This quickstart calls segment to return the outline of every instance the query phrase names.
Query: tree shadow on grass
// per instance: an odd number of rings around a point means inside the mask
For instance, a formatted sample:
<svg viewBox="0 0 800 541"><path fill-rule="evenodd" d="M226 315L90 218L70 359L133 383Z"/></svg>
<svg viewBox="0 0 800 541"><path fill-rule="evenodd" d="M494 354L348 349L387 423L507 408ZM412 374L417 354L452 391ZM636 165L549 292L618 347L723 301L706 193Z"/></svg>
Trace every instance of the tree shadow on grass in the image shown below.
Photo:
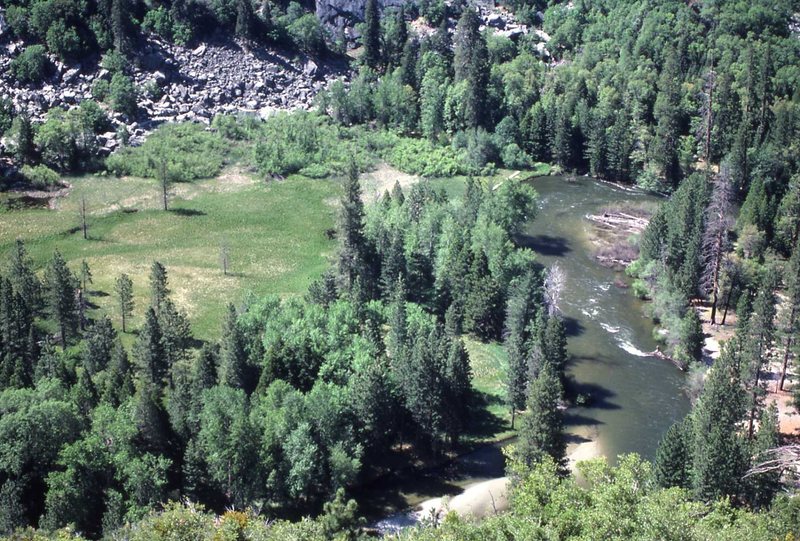
<svg viewBox="0 0 800 541"><path fill-rule="evenodd" d="M469 423L467 427L466 433L471 436L482 438L490 438L508 428L504 419L489 411L489 406L501 405L505 402L498 396L482 392L475 391L470 401L469 414Z"/></svg>
<svg viewBox="0 0 800 541"><path fill-rule="evenodd" d="M196 216L204 216L207 214L204 212L196 209L180 208L169 209L171 213L181 216L189 217Z"/></svg>

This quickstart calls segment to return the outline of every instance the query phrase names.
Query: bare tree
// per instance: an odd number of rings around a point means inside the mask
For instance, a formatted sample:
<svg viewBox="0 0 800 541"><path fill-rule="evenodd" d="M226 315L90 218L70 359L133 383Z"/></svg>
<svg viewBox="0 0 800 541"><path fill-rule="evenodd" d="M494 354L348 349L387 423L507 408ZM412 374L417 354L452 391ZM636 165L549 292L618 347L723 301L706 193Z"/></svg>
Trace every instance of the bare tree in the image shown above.
<svg viewBox="0 0 800 541"><path fill-rule="evenodd" d="M85 195L81 195L81 198L79 206L79 216L84 240L88 240L88 213L86 200Z"/></svg>
<svg viewBox="0 0 800 541"><path fill-rule="evenodd" d="M161 191L162 204L164 212L168 210L168 203L170 192L170 190L173 180L171 173L167 156L164 152L159 152L156 157L148 157L148 163L151 169L153 169Z"/></svg>
<svg viewBox="0 0 800 541"><path fill-rule="evenodd" d="M223 275L227 276L230 263L230 256L228 244L225 242L220 243L220 253L219 251L220 264L223 271Z"/></svg>
<svg viewBox="0 0 800 541"><path fill-rule="evenodd" d="M560 312L559 305L566 282L566 272L556 262L548 268L544 284L545 292L545 297L548 307L548 311L551 316Z"/></svg>
<svg viewBox="0 0 800 541"><path fill-rule="evenodd" d="M720 286L720 277L724 257L729 247L729 232L732 222L730 215L732 189L731 177L727 164L723 164L720 173L715 180L710 202L706 210L706 222L702 250L702 257L704 264L704 270L701 280L701 287L705 295L710 296L712 301L711 318L711 323L716 325L716 315Z"/></svg>
<svg viewBox="0 0 800 541"><path fill-rule="evenodd" d="M700 109L700 115L703 120L697 131L697 138L700 142L703 148L703 156L705 163L706 171L710 171L711 161L711 153L713 126L713 108L714 92L716 84L716 74L712 67L704 76L704 84Z"/></svg>
<svg viewBox="0 0 800 541"><path fill-rule="evenodd" d="M791 444L770 449L755 456L753 461L754 465L748 470L744 476L746 478L751 476L765 473L780 472L790 469L796 470L800 464L800 445L796 444Z"/></svg>

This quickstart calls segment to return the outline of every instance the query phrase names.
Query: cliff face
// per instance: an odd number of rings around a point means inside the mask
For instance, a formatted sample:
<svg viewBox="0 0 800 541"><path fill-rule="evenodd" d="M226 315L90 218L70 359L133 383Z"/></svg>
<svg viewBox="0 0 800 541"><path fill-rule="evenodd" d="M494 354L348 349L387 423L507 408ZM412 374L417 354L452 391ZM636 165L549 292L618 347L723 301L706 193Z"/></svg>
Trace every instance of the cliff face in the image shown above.
<svg viewBox="0 0 800 541"><path fill-rule="evenodd" d="M364 20L364 16L366 0L317 0L316 5L316 14L320 21L326 26L333 29L340 30L344 30L349 36L353 37L357 35L355 29L355 24ZM414 4L417 0L377 0L378 7L381 13L389 9L398 8L403 5L408 6Z"/></svg>

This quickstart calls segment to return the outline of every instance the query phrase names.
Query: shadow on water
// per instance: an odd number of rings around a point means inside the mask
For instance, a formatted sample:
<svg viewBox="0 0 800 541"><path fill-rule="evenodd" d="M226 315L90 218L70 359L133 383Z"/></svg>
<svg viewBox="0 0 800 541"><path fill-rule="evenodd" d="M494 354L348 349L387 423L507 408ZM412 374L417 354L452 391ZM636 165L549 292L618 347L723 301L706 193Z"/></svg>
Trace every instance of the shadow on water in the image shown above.
<svg viewBox="0 0 800 541"><path fill-rule="evenodd" d="M585 326L577 319L573 317L569 316L563 316L562 319L564 326L566 335L569 337L576 337L581 335L585 330Z"/></svg>
<svg viewBox="0 0 800 541"><path fill-rule="evenodd" d="M612 398L616 396L616 393L609 389L596 383L571 380L569 383L569 393L575 396L582 396L584 401L582 406L594 409L609 410L616 410L621 409L621 406L611 401Z"/></svg>
<svg viewBox="0 0 800 541"><path fill-rule="evenodd" d="M567 445L575 444L576 445L589 442L593 440L584 436L568 432L564 434L564 440Z"/></svg>
<svg viewBox="0 0 800 541"><path fill-rule="evenodd" d="M540 255L554 257L562 257L572 251L569 241L564 237L545 234L534 235L520 234L516 237L517 243L524 247L532 249Z"/></svg>
<svg viewBox="0 0 800 541"><path fill-rule="evenodd" d="M563 420L564 427L587 426L595 426L604 424L604 423L592 417L578 413L573 410L567 410L564 415Z"/></svg>

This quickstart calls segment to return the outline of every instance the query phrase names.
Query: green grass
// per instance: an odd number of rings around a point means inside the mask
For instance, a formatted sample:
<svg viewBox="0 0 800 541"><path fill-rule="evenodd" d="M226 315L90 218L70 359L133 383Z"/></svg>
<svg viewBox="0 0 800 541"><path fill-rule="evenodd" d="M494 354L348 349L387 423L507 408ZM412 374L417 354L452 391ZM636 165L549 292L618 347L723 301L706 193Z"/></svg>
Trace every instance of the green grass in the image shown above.
<svg viewBox="0 0 800 541"><path fill-rule="evenodd" d="M429 181L434 189L442 189L452 198L461 198L465 192L467 176L463 175L459 175L445 178L434 178ZM494 176L482 177L475 177L485 183L486 186L492 187L506 180L519 171L500 168L496 170ZM551 170L551 165L543 163L536 163L532 168L521 170L515 178L524 179L534 176L541 176L549 174Z"/></svg>
<svg viewBox="0 0 800 541"><path fill-rule="evenodd" d="M503 383L507 358L507 354L499 342L483 343L470 337L464 337L465 345L469 354L473 375L473 387L483 403L483 417L488 418L490 422L485 419L480 422L480 426L472 436L477 442L488 442L501 440L516 434L510 428L511 416L508 408L505 403L505 388Z"/></svg>
<svg viewBox="0 0 800 541"><path fill-rule="evenodd" d="M334 243L326 237L325 230L333 226L338 185L335 181L291 177L284 182L266 184L238 171L229 171L215 179L175 185L170 212L161 211L158 189L154 181L135 178L85 177L69 179L74 186L68 196L57 200L57 210L39 209L0 211L0 254L6 253L17 237L23 239L37 267L41 268L56 249L60 250L74 271L79 271L81 259L87 260L94 275L91 302L117 322L118 316L113 289L114 280L123 272L130 275L134 283L136 307L132 328L139 327L148 301L148 276L151 263L157 259L167 267L172 294L177 304L189 314L195 336L206 341L218 336L225 304L241 301L246 292L286 296L304 293L309 284L324 271ZM89 240L84 240L78 228L78 206L83 195L90 211ZM227 244L230 260L230 275L223 276L220 263L220 246Z"/></svg>

